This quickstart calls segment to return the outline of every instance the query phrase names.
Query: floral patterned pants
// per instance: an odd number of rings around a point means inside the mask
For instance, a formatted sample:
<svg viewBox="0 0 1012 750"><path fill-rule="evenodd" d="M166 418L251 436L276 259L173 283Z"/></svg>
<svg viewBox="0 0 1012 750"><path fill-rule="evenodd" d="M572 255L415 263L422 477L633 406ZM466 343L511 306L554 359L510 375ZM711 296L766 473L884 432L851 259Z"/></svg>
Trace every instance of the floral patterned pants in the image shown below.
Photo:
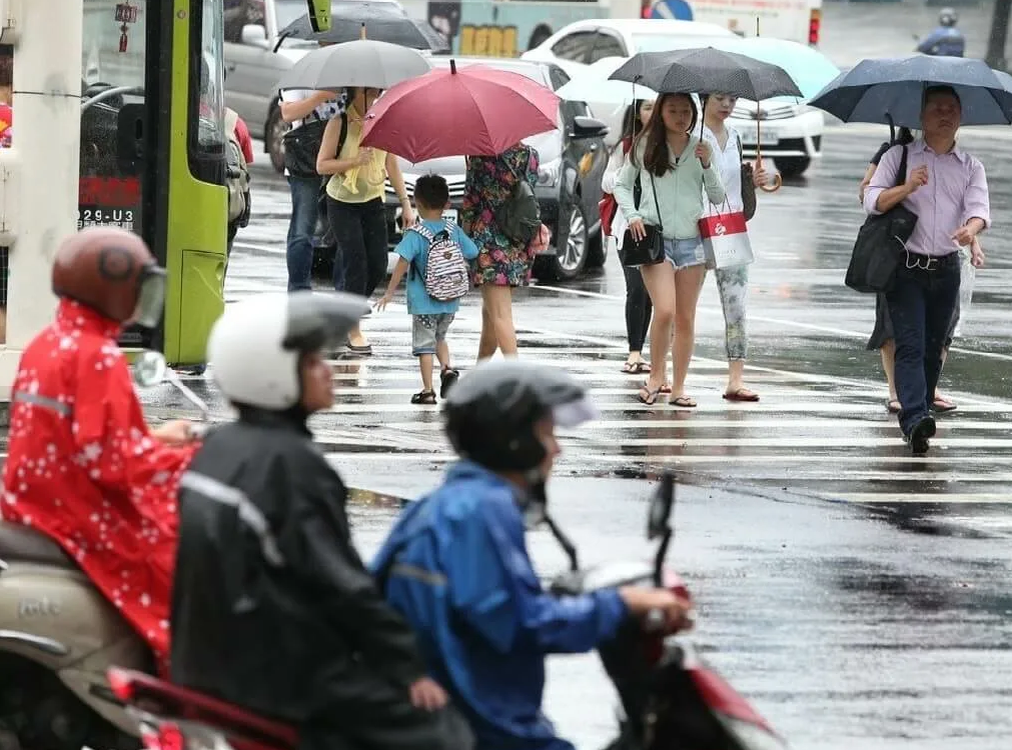
<svg viewBox="0 0 1012 750"><path fill-rule="evenodd" d="M725 320L725 338L727 357L729 361L746 359L748 344L746 324L746 304L749 275L749 264L715 270L715 276Z"/></svg>

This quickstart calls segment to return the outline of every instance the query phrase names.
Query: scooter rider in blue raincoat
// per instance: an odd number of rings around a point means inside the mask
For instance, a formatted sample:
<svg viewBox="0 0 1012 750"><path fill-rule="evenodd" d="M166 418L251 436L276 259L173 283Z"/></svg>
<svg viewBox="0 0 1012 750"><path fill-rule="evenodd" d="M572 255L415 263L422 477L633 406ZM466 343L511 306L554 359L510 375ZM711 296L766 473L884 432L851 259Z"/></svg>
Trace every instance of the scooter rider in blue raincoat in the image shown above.
<svg viewBox="0 0 1012 750"><path fill-rule="evenodd" d="M614 635L625 618L660 610L673 628L683 624L688 605L666 590L628 587L560 598L544 591L530 561L525 542L525 518L538 519L545 508L545 484L559 450L554 428L575 426L595 416L583 387L562 370L512 360L482 364L460 381L445 402L446 433L461 460L450 468L442 486L405 510L371 567L389 601L413 626L432 677L449 691L457 708L469 719L480 750L572 750L572 744L558 737L541 709L545 677L545 657L550 654L587 652Z"/></svg>
<svg viewBox="0 0 1012 750"><path fill-rule="evenodd" d="M939 26L918 44L917 51L923 54L935 56L946 56L963 57L965 52L965 38L963 34L956 26L958 19L955 9L949 8L943 8L939 15Z"/></svg>

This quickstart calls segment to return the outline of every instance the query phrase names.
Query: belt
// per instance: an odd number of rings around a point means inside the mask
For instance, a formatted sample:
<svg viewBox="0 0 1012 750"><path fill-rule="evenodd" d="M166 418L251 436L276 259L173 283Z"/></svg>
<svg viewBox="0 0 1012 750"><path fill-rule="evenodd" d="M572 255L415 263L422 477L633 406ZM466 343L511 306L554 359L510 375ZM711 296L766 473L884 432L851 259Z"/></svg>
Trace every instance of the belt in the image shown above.
<svg viewBox="0 0 1012 750"><path fill-rule="evenodd" d="M905 250L905 267L909 270L913 270L934 271L949 267L959 262L959 255L958 250L943 256L930 256Z"/></svg>

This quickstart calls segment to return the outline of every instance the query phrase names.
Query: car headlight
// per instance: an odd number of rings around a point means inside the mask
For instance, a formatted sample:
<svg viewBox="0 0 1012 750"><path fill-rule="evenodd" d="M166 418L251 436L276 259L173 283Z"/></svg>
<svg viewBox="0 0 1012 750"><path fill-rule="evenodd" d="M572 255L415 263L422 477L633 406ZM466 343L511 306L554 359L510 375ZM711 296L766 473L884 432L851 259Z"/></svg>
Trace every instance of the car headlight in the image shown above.
<svg viewBox="0 0 1012 750"><path fill-rule="evenodd" d="M539 165L538 174L538 186L549 187L555 186L559 181L561 170L561 157Z"/></svg>

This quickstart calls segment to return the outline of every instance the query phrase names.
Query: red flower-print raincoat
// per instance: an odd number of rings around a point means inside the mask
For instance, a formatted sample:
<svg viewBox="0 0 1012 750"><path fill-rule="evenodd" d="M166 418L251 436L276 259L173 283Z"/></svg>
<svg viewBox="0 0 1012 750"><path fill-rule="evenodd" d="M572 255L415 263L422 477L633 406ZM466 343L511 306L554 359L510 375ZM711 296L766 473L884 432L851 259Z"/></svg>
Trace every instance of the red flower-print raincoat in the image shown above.
<svg viewBox="0 0 1012 750"><path fill-rule="evenodd" d="M21 359L12 395L8 458L4 471L4 501L0 506L3 520L29 525L57 541L72 556L100 590L148 642L164 669L169 649L168 617L177 535L176 494L178 481L197 446L171 447L149 435L127 363L117 343L120 330L117 324L74 302L61 299L55 321L30 343Z"/></svg>

